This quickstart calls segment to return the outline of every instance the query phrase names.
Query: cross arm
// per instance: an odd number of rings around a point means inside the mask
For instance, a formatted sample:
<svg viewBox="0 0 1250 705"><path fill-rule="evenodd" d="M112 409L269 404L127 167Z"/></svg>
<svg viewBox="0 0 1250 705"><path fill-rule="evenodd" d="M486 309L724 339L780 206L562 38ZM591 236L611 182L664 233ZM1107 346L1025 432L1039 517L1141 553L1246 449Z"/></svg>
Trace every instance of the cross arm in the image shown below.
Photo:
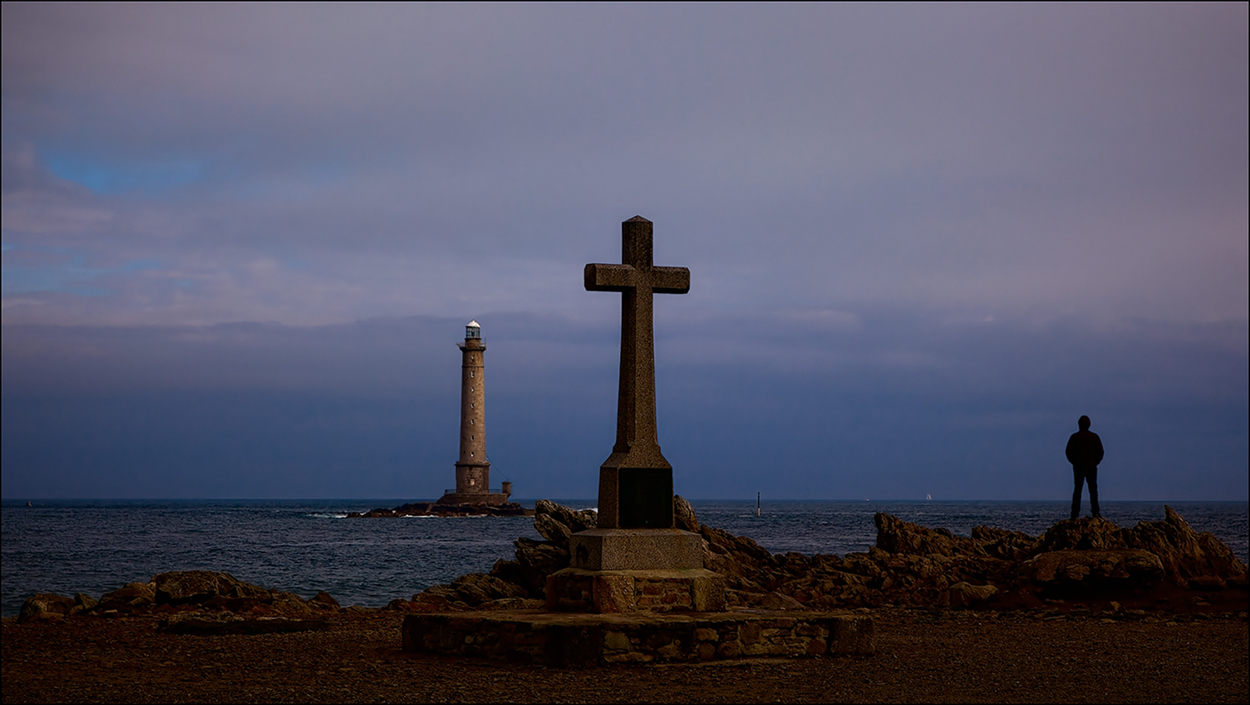
<svg viewBox="0 0 1250 705"><path fill-rule="evenodd" d="M586 291L602 291L623 292L636 286L635 279L637 271L633 266L621 264L592 264L585 265L584 274L584 282Z"/></svg>
<svg viewBox="0 0 1250 705"><path fill-rule="evenodd" d="M690 273L687 267L663 267L657 266L652 268L652 289L654 293L677 294L684 294L690 291Z"/></svg>

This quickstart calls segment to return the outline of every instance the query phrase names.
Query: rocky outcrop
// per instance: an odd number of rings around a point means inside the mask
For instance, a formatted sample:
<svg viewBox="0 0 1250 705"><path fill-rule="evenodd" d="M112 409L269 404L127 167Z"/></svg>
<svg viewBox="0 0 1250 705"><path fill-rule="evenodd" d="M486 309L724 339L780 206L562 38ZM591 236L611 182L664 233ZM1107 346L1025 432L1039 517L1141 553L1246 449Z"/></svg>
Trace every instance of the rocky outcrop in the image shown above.
<svg viewBox="0 0 1250 705"><path fill-rule="evenodd" d="M1027 560L1029 575L1037 574L1040 566L1060 565L1079 567L1067 569L1069 573L1083 573L1082 563L1090 565L1090 575L1099 576L1103 573L1122 579L1126 577L1162 580L1182 588L1221 589L1228 586L1243 587L1247 586L1247 567L1211 533L1194 531L1183 517L1170 507L1165 507L1164 521L1140 522L1132 528L1121 528L1104 519L1088 518L1057 523L1040 537L1037 555ZM1040 575L1049 577L1050 571L1042 567ZM1074 557L1074 553L1089 554L1083 558Z"/></svg>
<svg viewBox="0 0 1250 705"><path fill-rule="evenodd" d="M451 584L432 586L413 596L411 600L396 600L387 605L389 609L413 612L426 612L454 610L515 608L522 603L536 609L543 601L547 576L569 566L570 560L568 545L571 534L597 527L597 513L592 510L574 510L545 499L536 501L534 513L534 528L544 540L521 537L514 542L515 556L513 560L498 560L488 574L475 573L460 577Z"/></svg>
<svg viewBox="0 0 1250 705"><path fill-rule="evenodd" d="M699 533L699 524L693 508L688 501L679 495L674 495L674 519L676 528L692 532L693 533Z"/></svg>
<svg viewBox="0 0 1250 705"><path fill-rule="evenodd" d="M957 609L976 606L986 602L1000 591L994 585L972 585L966 582L960 582L950 586L949 597L950 606Z"/></svg>
<svg viewBox="0 0 1250 705"><path fill-rule="evenodd" d="M971 536L958 536L947 530L926 528L883 513L876 514L877 544L867 552L836 556L772 555L748 539L702 525L700 530L706 541L705 567L727 576L730 605L759 607L773 594L788 595L811 610L891 604L937 607L1005 609L1040 606L1046 602L1105 603L1115 599L1156 602L1178 590L1213 592L1239 588L1244 603L1247 568L1229 549L1211 534L1194 532L1181 516L1169 507L1162 522L1143 522L1125 529L1103 519L1082 519L1059 522L1039 537L992 527L975 527ZM1190 597L1189 604L1199 604L1202 598Z"/></svg>
<svg viewBox="0 0 1250 705"><path fill-rule="evenodd" d="M1125 530L1101 518L1059 522L1040 537L981 525L968 536L920 526L880 512L874 518L878 531L876 545L864 553L807 556L797 553L773 554L750 539L699 523L688 501L674 496L674 513L679 527L696 529L703 539L704 567L725 576L729 606L778 610L823 610L891 604L964 609L1005 609L1042 606L1046 600L1105 602L1132 593L1139 602L1161 589L1199 589L1212 592L1245 585L1246 567L1211 534L1197 534L1169 507L1163 522L1145 522ZM536 505L535 528L544 540L517 539L515 560L498 560L488 576L473 574L448 585L434 586L393 608L420 611L488 609L525 604L539 605L547 576L569 565L568 536L596 525L593 511L578 512L542 499Z"/></svg>
<svg viewBox="0 0 1250 705"><path fill-rule="evenodd" d="M173 605L204 602L214 598L258 598L269 597L270 590L241 581L226 573L195 570L197 571L180 571L159 574L153 577L154 598L157 603Z"/></svg>
<svg viewBox="0 0 1250 705"><path fill-rule="evenodd" d="M575 510L544 499L536 501L534 513L534 528L544 540L521 537L514 542L515 560L497 560L489 574L474 573L459 578L451 584L431 586L407 601L395 600L388 605L389 609L412 612L425 612L482 609L512 609L541 607L545 592L547 576L570 566L569 539L571 534L597 527L597 513L592 510Z"/></svg>
<svg viewBox="0 0 1250 705"><path fill-rule="evenodd" d="M49 593L39 593L26 600L21 609L17 618L19 623L57 619L64 619L75 605L75 599L63 596Z"/></svg>
<svg viewBox="0 0 1250 705"><path fill-rule="evenodd" d="M1048 587L1062 582L1090 584L1115 580L1120 581L1132 581L1135 586L1152 586L1164 575L1164 566L1157 555L1138 549L1087 549L1050 551L1039 554L1021 564L1019 573L1024 582L1043 587Z"/></svg>
<svg viewBox="0 0 1250 705"><path fill-rule="evenodd" d="M596 528L598 523L597 511L591 509L581 510L574 510L545 499L536 501L534 513L536 529L539 517L546 516L567 528L569 534ZM567 540L564 545L567 547Z"/></svg>
<svg viewBox="0 0 1250 705"><path fill-rule="evenodd" d="M83 611L93 611L101 613L112 611L146 607L154 604L156 597L155 579L146 583L132 582L126 584L121 588L104 594L97 603L88 610L84 609Z"/></svg>
<svg viewBox="0 0 1250 705"><path fill-rule="evenodd" d="M308 617L335 612L341 608L332 596L322 591L309 601L293 593L268 589L239 580L228 573L205 571L178 571L158 574L147 582L131 582L96 599L80 593L73 598L42 593L29 598L23 606L18 621L62 618L75 615L108 617L134 615L158 615L167 620L179 615L192 614L204 619L212 619L211 614L246 615L269 620L294 617ZM280 630L284 628L267 624L255 628L258 634L269 628Z"/></svg>

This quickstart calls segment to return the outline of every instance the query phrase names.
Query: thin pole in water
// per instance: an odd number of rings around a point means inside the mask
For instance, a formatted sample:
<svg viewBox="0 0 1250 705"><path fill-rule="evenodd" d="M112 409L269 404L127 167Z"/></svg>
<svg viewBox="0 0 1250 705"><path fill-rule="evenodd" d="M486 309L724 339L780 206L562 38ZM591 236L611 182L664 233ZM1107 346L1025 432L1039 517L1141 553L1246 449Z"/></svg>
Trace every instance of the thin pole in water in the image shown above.
<svg viewBox="0 0 1250 705"><path fill-rule="evenodd" d="M757 492L757 517L761 516L760 501L760 492Z"/></svg>

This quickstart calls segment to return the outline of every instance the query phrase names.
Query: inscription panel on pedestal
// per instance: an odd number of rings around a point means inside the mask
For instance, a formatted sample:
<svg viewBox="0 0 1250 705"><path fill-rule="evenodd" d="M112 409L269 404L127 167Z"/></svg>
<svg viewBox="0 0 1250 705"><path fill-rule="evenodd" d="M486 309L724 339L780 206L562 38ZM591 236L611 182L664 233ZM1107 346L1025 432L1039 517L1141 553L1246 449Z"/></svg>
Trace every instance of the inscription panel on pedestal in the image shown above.
<svg viewBox="0 0 1250 705"><path fill-rule="evenodd" d="M672 470L661 468L622 468L618 471L619 522L620 528L673 528L672 498L673 494Z"/></svg>

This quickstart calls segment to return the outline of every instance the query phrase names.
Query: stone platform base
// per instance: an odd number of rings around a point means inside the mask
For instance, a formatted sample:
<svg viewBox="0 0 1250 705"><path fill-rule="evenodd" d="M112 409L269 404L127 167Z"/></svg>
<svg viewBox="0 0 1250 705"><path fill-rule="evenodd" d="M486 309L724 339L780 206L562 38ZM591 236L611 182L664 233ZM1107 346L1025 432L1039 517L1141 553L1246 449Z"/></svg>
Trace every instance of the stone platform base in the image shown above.
<svg viewBox="0 0 1250 705"><path fill-rule="evenodd" d="M409 615L401 625L404 651L479 657L561 667L587 667L614 663L691 662L758 657L801 657L869 655L875 652L874 624L870 616L858 614L739 610L714 613L657 614L653 613L613 614L552 613L535 611L444 613Z"/></svg>
<svg viewBox="0 0 1250 705"><path fill-rule="evenodd" d="M674 570L607 570L601 571L566 568L547 577L545 610L552 612L630 613L635 612L720 612L726 608L725 583L723 576L703 568Z"/></svg>

